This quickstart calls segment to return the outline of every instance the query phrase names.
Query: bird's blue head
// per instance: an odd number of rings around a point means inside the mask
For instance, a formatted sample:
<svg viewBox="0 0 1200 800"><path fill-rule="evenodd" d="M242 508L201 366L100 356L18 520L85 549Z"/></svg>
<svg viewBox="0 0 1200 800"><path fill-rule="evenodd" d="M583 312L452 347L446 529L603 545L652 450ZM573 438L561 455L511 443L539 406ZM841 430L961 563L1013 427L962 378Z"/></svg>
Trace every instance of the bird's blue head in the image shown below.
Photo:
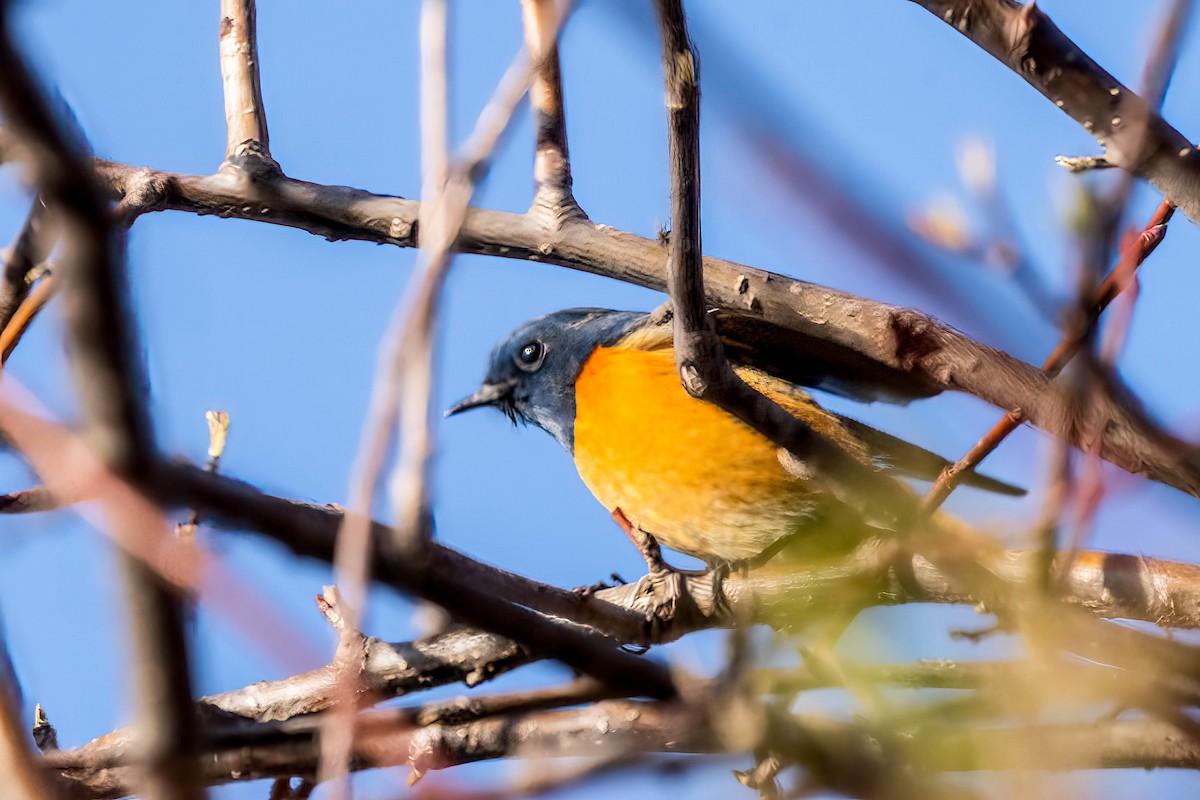
<svg viewBox="0 0 1200 800"><path fill-rule="evenodd" d="M446 412L447 416L481 406L495 406L511 420L531 423L548 432L572 454L574 445L575 383L585 362L596 347L617 341L647 317L644 312L626 312L592 308L581 308L562 311L537 318L522 325L496 346L491 355L489 370L479 390L453 406Z"/></svg>

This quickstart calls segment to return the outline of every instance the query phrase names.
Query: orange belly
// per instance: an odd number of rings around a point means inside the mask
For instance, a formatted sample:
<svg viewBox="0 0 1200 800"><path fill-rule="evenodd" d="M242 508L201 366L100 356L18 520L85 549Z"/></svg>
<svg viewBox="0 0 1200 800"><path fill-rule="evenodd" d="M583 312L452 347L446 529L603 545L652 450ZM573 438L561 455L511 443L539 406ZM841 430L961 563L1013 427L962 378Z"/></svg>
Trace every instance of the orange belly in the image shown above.
<svg viewBox="0 0 1200 800"><path fill-rule="evenodd" d="M817 507L816 495L782 466L777 445L714 405L690 397L680 384L671 349L631 350L619 346L597 349L586 362L576 384L576 415L574 427L574 459L581 477L598 500L610 510L620 508L629 521L673 549L709 560L733 560L754 557L780 538L797 532ZM811 402L799 392L788 392L792 403ZM813 404L816 413L828 420L828 415Z"/></svg>

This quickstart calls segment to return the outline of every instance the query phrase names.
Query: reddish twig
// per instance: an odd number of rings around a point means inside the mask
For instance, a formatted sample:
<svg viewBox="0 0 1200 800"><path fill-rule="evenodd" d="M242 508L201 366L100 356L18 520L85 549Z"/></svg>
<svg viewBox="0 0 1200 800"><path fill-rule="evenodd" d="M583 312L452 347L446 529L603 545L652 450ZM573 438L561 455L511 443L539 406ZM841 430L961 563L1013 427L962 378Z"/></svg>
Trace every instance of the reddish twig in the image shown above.
<svg viewBox="0 0 1200 800"><path fill-rule="evenodd" d="M48 257L53 244L45 229L47 225L46 207L39 196L34 201L26 218L12 245L4 252L0 272L0 330L6 326L30 289L32 275L37 265Z"/></svg>
<svg viewBox="0 0 1200 800"><path fill-rule="evenodd" d="M57 289L55 279L50 274L39 281L34 289L26 295L10 317L8 322L0 333L0 367L6 363L35 317L49 301Z"/></svg>
<svg viewBox="0 0 1200 800"><path fill-rule="evenodd" d="M1120 260L1098 287L1087 323L1089 329L1103 311L1131 284L1136 271L1162 241L1175 208L1169 201L1163 201L1151 219L1135 239L1123 246ZM1029 419L1020 407L1011 410L1002 418L958 461L944 470L924 498L923 509L928 513L938 508L961 482L969 474L1013 432ZM1068 333L1048 356L1041 368L1048 378L1055 378L1078 352L1086 335Z"/></svg>

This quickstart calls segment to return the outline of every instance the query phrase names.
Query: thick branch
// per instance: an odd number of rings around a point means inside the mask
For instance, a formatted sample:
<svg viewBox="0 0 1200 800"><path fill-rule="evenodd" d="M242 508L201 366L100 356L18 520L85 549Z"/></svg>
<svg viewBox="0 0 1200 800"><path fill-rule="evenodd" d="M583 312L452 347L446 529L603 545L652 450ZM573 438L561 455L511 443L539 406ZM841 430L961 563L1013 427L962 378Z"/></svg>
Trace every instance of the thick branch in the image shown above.
<svg viewBox="0 0 1200 800"><path fill-rule="evenodd" d="M1077 46L1032 2L1022 5L1012 0L914 0L998 59L1091 133L1105 147L1105 160L1149 181L1194 221L1200 222L1200 155L1185 136L1168 124L1148 103L1110 75Z"/></svg>
<svg viewBox="0 0 1200 800"><path fill-rule="evenodd" d="M1136 403L1097 392L1089 396L1083 425L1073 414L1065 393L1034 367L976 341L918 311L896 307L728 261L704 259L706 301L727 311L718 320L718 331L738 341L730 356L802 384L847 389L869 396L910 399L952 390L969 393L1006 410L1019 408L1028 421L1071 444L1126 469L1195 495L1200 494L1200 462L1190 445L1154 429ZM152 188L156 197L147 207L264 221L299 228L333 240L352 239L414 247L418 202L345 187L319 185L284 177L267 165L247 160L241 172L204 177L157 172L99 160L96 169L117 197L130 188ZM589 222L574 222L554 232L528 216L472 208L466 216L455 247L460 251L547 262L664 291L667 283L661 244Z"/></svg>
<svg viewBox="0 0 1200 800"><path fill-rule="evenodd" d="M923 726L905 730L903 737L888 736L883 743L862 725L799 716L771 726L770 746L785 762L806 765L817 783L866 797L908 797L897 778L914 788L923 772L1024 769L1195 768L1200 766L1200 746L1169 724L1152 720L1073 724L1022 725L1013 727ZM637 702L613 700L577 709L536 711L411 727L411 715L402 711L373 713L362 718L352 770L408 765L418 778L424 771L501 758L615 756L636 753L742 753L755 743L731 733L719 714L705 714L693 706L668 702ZM205 763L205 780L212 783L314 773L317 764L319 726L305 719L222 738L240 746L217 750ZM116 798L131 793L129 760L122 748L97 742L76 750L43 756L44 766L86 786L95 798ZM900 764L910 769L897 773Z"/></svg>
<svg viewBox="0 0 1200 800"><path fill-rule="evenodd" d="M432 544L429 562L415 563L397 548L379 525L372 538L373 578L444 607L457 620L523 642L540 657L557 659L583 673L647 696L669 697L675 693L674 682L663 665L622 652L615 641L593 631L561 623L507 600L506 579L478 581L480 570L470 571L471 560L460 556L454 559L464 570L450 570L437 562L450 551ZM299 554L330 561L342 515L335 508L311 506L268 497L246 485L190 467L166 467L162 480L170 500L226 522L246 526L277 539ZM570 594L554 589L551 594Z"/></svg>
<svg viewBox="0 0 1200 800"><path fill-rule="evenodd" d="M837 604L861 605L912 602L975 602L923 558L881 559L868 548L857 559L823 567L725 576L721 586L722 604L711 595L712 576L694 576L691 589L707 619L659 631L665 637L679 636L698 625L728 624L750 618L792 625L801 624L807 612L826 613ZM1200 627L1200 567L1122 556L1084 553L1076 556L1059 588L1064 599L1102 615L1146 619L1164 626ZM361 653L362 697L376 699L462 679L472 683L527 662L533 656L502 637L459 630L410 644L389 645L365 638ZM259 525L300 554L329 559L341 516L336 508L308 506L267 497L225 478L198 473L213 484L205 489L204 510L234 509L233 517ZM256 685L205 700L205 707L258 720L272 720L329 708L335 697L336 669L328 667L295 678ZM543 587L436 546L428 583L439 584L438 572L459 576L488 593L495 604L516 596L524 583L523 602L537 608ZM1034 590L1042 570L1037 554L1011 552L988 567L995 578ZM602 601L639 608L652 601L638 584L601 590L596 598L578 598L581 607ZM404 565L383 557L378 560L379 578L416 593ZM107 746L128 746L127 737L115 733L101 740ZM565 610L560 598L550 593L550 606ZM243 764L246 776L265 774Z"/></svg>
<svg viewBox="0 0 1200 800"><path fill-rule="evenodd" d="M971 604L977 599L951 587L943 575L925 560L915 556L906 563L872 573L847 566L806 569L785 573L726 577L722 585L729 606L719 607L711 596L712 576L690 577L689 590L703 607L708 625L727 625L747 618L787 625L828 610L828 600L844 597L848 585L857 584L865 604L895 605L921 602ZM411 642L387 643L374 638L364 638L356 655L360 683L357 691L366 703L460 682L472 687L536 659L526 649L500 636L467 629L457 629ZM1113 554L1083 552L1073 559L1059 598L1083 607L1102 617L1146 620L1169 628L1200 629L1200 567ZM336 699L336 678L341 667L334 664L278 681L262 682L202 699L199 706L260 722L281 720L328 709ZM914 685L919 674L935 674L920 685L972 686L992 680L996 675L968 667L947 669L931 666L918 671L869 672L868 678ZM651 599L634 584L599 591L596 596L603 601L632 608L647 607ZM1016 581L1038 568L1037 554L1013 551L997 569L1002 576ZM663 629L661 641L678 638L695 629L695 624L677 623ZM806 688L828 684L811 675ZM630 644L647 644L643 639L631 639Z"/></svg>
<svg viewBox="0 0 1200 800"><path fill-rule="evenodd" d="M490 596L492 605L512 603L594 626L625 643L643 645L673 640L700 627L723 626L745 619L792 627L838 603L854 607L922 602L969 604L979 602L921 556L887 560L865 547L854 560L775 571L765 569L723 576L715 597L712 573L688 577L688 589L702 615L651 628L645 619L655 599L643 582L599 590L592 597L564 591L486 565L435 543L423 580L438 585L457 579ZM1061 600L1087 609L1099 617L1145 620L1166 628L1200 629L1200 567L1133 556L1084 552L1075 555L1056 589ZM534 659L534 655L501 635L458 630L410 643L386 644L372 638L364 641L359 658L362 694L389 697L460 680L472 685ZM195 470L197 485L185 490L217 523L234 521L257 528L301 555L329 561L343 514L336 507L307 505L262 495L244 484ZM260 684L210 698L205 702L225 711L258 720L278 719L324 709L332 703L335 669L327 667L286 680ZM1043 569L1037 553L1011 550L989 566L996 577L1034 591ZM424 592L410 566L389 557L386 549L375 561L376 579L405 591Z"/></svg>
<svg viewBox="0 0 1200 800"><path fill-rule="evenodd" d="M978 602L921 556L906 557L901 564L884 560L868 544L854 558L805 568L763 569L723 577L719 590L730 606L726 609L713 597L711 573L688 577L689 589L712 624L728 624L734 614L766 621L785 619L820 604L820 590L856 582L878 604L917 602L962 603ZM1165 627L1200 628L1200 567L1136 556L1082 552L1074 558L1060 589L1062 600L1085 607L1102 617L1120 617L1146 620ZM692 629L666 628L653 633L639 614L649 611L651 600L640 583L599 590L589 597L553 587L478 562L449 548L436 544L426 573L429 580L440 583L456 576L462 583L474 585L494 599L516 603L600 629L629 644L648 644L675 639ZM343 514L338 507L309 505L266 495L236 480L189 467L175 467L171 478L178 503L198 506L217 523L250 528L279 541L299 555L329 562ZM376 579L410 593L424 580L384 548L377 555ZM1017 582L1032 580L1036 570L1025 550L1008 551L988 568L1003 580ZM632 616L621 608L637 610Z"/></svg>

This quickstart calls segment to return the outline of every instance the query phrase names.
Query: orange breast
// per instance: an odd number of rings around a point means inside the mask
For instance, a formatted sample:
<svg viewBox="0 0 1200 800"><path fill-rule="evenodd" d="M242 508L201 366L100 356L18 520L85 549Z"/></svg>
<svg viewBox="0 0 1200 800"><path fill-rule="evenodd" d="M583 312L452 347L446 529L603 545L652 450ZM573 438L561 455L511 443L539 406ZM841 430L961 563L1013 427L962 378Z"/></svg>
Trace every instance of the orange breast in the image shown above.
<svg viewBox="0 0 1200 800"><path fill-rule="evenodd" d="M672 349L641 350L618 346L597 349L585 364L576 384L575 462L581 477L599 501L610 510L620 508L629 520L671 548L703 558L732 560L753 557L784 535L795 533L816 507L814 494L782 466L776 445L718 407L691 397L680 385ZM781 392L786 405L806 405L826 421L832 419L803 394L788 388ZM772 379L752 373L745 375L761 391L776 396L763 382Z"/></svg>

